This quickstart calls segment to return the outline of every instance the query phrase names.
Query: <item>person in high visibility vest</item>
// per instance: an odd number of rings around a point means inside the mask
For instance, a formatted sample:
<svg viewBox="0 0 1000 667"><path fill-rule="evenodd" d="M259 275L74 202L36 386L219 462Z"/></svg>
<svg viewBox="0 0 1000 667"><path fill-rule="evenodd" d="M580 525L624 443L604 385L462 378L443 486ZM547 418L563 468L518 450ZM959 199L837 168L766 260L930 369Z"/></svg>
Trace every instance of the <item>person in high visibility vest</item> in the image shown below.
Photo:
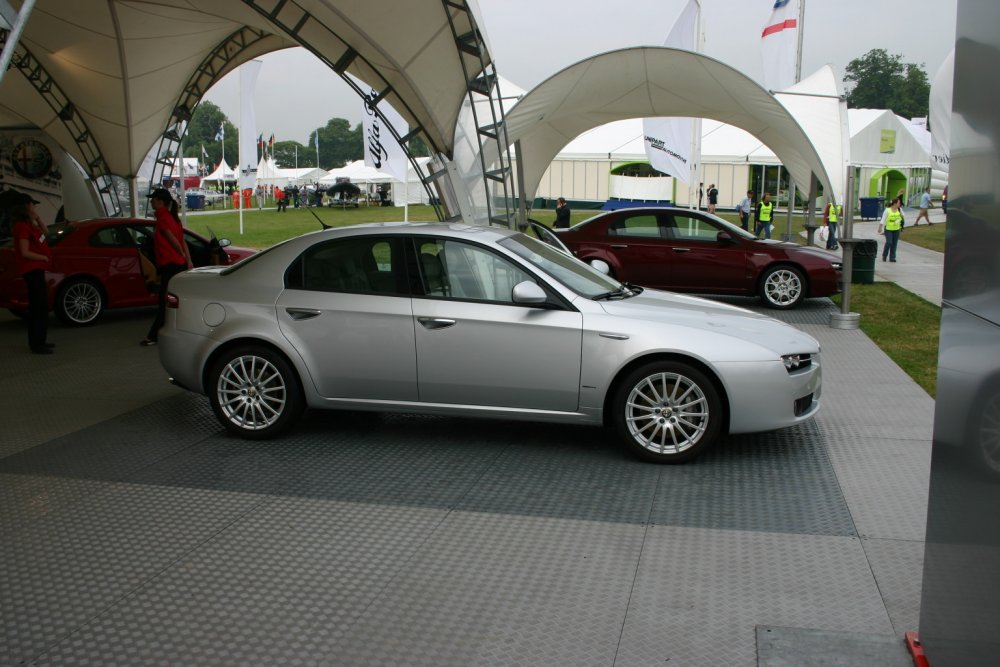
<svg viewBox="0 0 1000 667"><path fill-rule="evenodd" d="M754 235L760 238L762 232L764 232L764 238L770 239L773 226L772 224L773 220L774 206L770 199L770 193L764 193L762 199L758 204L756 208L755 217L756 222Z"/></svg>
<svg viewBox="0 0 1000 667"><path fill-rule="evenodd" d="M835 250L839 249L837 234L839 219L843 207L831 201L827 206L824 212L824 223L828 228L828 237L826 243L826 249L831 250Z"/></svg>
<svg viewBox="0 0 1000 667"><path fill-rule="evenodd" d="M901 200L898 196L892 202L889 208L884 210L878 229L878 234L884 234L886 239L883 247L882 256L883 262L888 258L890 262L896 262L896 253L900 232L903 226L904 222L903 214L900 210L901 204Z"/></svg>

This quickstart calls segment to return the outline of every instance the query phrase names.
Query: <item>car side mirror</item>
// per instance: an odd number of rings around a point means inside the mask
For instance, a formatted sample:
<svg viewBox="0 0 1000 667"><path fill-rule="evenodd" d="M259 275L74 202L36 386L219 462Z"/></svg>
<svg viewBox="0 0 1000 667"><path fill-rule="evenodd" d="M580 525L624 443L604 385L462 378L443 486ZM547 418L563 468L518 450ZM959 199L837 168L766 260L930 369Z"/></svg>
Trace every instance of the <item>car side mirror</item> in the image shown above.
<svg viewBox="0 0 1000 667"><path fill-rule="evenodd" d="M231 241L229 239L223 238L218 241L218 243L219 247L223 247L223 248L228 246L231 245Z"/></svg>
<svg viewBox="0 0 1000 667"><path fill-rule="evenodd" d="M601 273L605 275L610 275L610 265L603 260L598 259L594 259L589 262L590 266Z"/></svg>
<svg viewBox="0 0 1000 667"><path fill-rule="evenodd" d="M531 281L523 281L514 286L512 292L512 296L514 303L530 305L539 304L544 304L547 300L547 296L544 290L537 284Z"/></svg>
<svg viewBox="0 0 1000 667"><path fill-rule="evenodd" d="M730 233L724 231L720 231L717 235L717 243L733 243L733 238Z"/></svg>

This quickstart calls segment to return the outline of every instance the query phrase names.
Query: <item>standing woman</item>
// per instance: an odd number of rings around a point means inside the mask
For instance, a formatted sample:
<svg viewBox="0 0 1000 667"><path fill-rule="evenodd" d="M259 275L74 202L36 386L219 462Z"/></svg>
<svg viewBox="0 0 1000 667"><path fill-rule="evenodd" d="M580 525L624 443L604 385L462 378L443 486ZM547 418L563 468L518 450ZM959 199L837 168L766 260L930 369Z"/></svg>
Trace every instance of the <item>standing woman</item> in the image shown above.
<svg viewBox="0 0 1000 667"><path fill-rule="evenodd" d="M900 210L901 200L898 196L892 202L889 208L885 209L879 225L878 234L885 234L885 241L882 253L882 260L885 262L888 256L890 262L896 262L896 254L899 237L903 224L903 215Z"/></svg>
<svg viewBox="0 0 1000 667"><path fill-rule="evenodd" d="M152 346L158 343L158 332L165 320L166 298L170 279L175 275L192 267L189 249L184 238L183 228L178 213L178 205L167 190L161 188L155 190L149 197L155 214L154 249L157 268L160 278L157 314L146 338L139 343L143 346Z"/></svg>
<svg viewBox="0 0 1000 667"><path fill-rule="evenodd" d="M54 345L46 341L48 325L48 296L45 278L45 271L51 264L51 251L46 240L47 227L34 209L34 205L40 203L27 194L22 194L19 203L12 208L12 216L15 221L12 230L15 246L15 273L23 277L27 285L28 299L28 340L30 351L35 354L49 354L53 352Z"/></svg>

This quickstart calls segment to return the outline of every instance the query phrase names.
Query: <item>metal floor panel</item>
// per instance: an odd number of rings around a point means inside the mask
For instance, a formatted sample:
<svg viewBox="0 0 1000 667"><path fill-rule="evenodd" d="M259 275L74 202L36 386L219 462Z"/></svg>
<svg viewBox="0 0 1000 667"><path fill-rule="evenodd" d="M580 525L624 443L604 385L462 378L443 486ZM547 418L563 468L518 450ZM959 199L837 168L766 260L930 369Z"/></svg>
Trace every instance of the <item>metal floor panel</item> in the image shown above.
<svg viewBox="0 0 1000 667"><path fill-rule="evenodd" d="M772 311L747 298L729 301L783 319L817 337L823 346L824 408L814 420L784 431L732 437L691 465L653 466L634 461L605 429L410 415L310 412L280 440L257 442L230 437L215 422L206 399L168 386L154 350L138 348L149 315L124 315L83 330L52 327L58 353L47 358L23 353L24 324L0 313L0 342L7 360L0 382L8 425L0 449L0 664L582 664L754 665L757 625L894 636L917 627L933 401L860 332L829 329L829 300L811 300L799 311Z"/></svg>

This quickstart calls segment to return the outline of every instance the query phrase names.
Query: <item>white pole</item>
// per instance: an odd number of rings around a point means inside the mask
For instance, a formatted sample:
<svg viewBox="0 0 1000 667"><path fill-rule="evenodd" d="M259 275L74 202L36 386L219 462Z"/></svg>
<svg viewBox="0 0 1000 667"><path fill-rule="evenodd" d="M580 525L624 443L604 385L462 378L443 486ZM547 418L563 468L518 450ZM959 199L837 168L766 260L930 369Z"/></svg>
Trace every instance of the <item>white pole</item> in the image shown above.
<svg viewBox="0 0 1000 667"><path fill-rule="evenodd" d="M804 30L805 0L800 0L798 21L797 26L797 48L796 59L795 82L799 82L801 78L802 52Z"/></svg>
<svg viewBox="0 0 1000 667"><path fill-rule="evenodd" d="M688 182L688 189L689 209L695 209L695 181L700 182L701 145L702 137L702 118L693 119L692 125L691 148L691 161ZM701 28L701 4L698 0L695 28L696 32L695 39L695 52L700 53L703 49L703 36Z"/></svg>
<svg viewBox="0 0 1000 667"><path fill-rule="evenodd" d="M185 181L183 141L181 141L179 145L180 175L180 207L182 215L182 225L186 227L187 225L187 220L186 216L187 212L185 186Z"/></svg>
<svg viewBox="0 0 1000 667"><path fill-rule="evenodd" d="M407 176L404 180L404 222L408 222L408 168L407 170Z"/></svg>

